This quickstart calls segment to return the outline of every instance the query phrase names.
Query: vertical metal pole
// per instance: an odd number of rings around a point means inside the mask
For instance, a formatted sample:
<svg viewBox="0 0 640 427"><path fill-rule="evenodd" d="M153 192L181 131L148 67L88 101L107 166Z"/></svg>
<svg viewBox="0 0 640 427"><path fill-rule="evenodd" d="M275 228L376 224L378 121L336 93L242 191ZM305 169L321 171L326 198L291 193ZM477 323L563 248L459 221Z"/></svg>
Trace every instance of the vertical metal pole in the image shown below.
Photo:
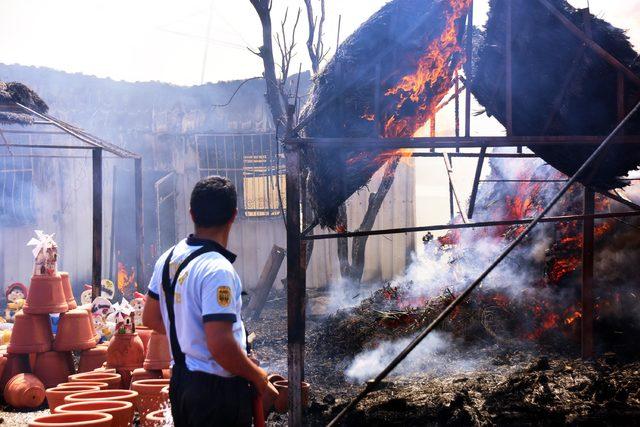
<svg viewBox="0 0 640 427"><path fill-rule="evenodd" d="M582 345L581 354L583 359L588 359L593 358L594 354L593 323L594 315L594 300L593 289L594 283L593 279L594 269L594 232L595 222L593 218L584 218L583 225L582 278L582 306L581 339ZM593 190L585 187L584 192L584 215L593 215L595 210L595 194Z"/></svg>
<svg viewBox="0 0 640 427"><path fill-rule="evenodd" d="M474 5L472 0L469 10L467 20L466 58L465 67L466 86L465 93L465 137L471 137L471 93L472 77L471 77L473 65L473 25Z"/></svg>
<svg viewBox="0 0 640 427"><path fill-rule="evenodd" d="M144 221L143 198L142 169L142 159L137 157L134 161L135 210L136 222L136 260L137 282L139 287L146 287L144 267Z"/></svg>
<svg viewBox="0 0 640 427"><path fill-rule="evenodd" d="M301 384L304 378L305 313L306 309L306 257L301 238L300 179L301 172L299 147L287 147L286 156L287 168L286 172L287 220L287 311L288 333L288 368L289 390L289 425L297 427L303 425L302 391Z"/></svg>
<svg viewBox="0 0 640 427"><path fill-rule="evenodd" d="M92 231L93 235L92 244L92 299L100 296L101 288L102 258L102 188L102 149L98 148L92 150L92 182L93 186L92 199Z"/></svg>
<svg viewBox="0 0 640 427"><path fill-rule="evenodd" d="M513 90L512 45L513 38L512 29L512 0L507 1L506 32L506 93L506 115L507 127L506 125L507 136L513 136ZM523 151L521 146L517 150L519 154Z"/></svg>

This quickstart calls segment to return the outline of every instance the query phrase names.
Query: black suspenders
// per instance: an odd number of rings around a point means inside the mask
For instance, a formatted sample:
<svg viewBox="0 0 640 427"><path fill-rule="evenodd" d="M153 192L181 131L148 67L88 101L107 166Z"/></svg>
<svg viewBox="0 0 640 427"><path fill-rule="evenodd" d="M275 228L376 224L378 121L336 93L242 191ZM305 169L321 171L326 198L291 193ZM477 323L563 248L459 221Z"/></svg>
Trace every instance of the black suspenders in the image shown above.
<svg viewBox="0 0 640 427"><path fill-rule="evenodd" d="M174 293L177 281L181 272L186 268L189 263L202 254L210 252L217 252L216 248L211 245L206 245L193 252L180 264L172 280L170 277L170 268L171 260L175 246L170 252L164 264L162 279L162 287L164 292L167 311L169 322L169 335L174 364L181 367L186 367L185 356L181 349L178 339L175 324L174 299Z"/></svg>

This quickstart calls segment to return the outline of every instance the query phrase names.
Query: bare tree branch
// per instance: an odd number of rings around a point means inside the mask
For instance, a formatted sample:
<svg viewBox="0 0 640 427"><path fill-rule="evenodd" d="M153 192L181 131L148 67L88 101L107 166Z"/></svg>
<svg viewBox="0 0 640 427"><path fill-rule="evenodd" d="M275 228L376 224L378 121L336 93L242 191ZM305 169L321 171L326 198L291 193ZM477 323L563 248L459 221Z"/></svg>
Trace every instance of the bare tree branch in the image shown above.
<svg viewBox="0 0 640 427"><path fill-rule="evenodd" d="M317 74L319 70L321 62L325 58L327 53L324 48L323 37L323 28L325 20L325 0L320 0L320 21L314 14L311 0L303 0L306 6L309 31L309 35L307 41L307 47L312 67L313 73Z"/></svg>

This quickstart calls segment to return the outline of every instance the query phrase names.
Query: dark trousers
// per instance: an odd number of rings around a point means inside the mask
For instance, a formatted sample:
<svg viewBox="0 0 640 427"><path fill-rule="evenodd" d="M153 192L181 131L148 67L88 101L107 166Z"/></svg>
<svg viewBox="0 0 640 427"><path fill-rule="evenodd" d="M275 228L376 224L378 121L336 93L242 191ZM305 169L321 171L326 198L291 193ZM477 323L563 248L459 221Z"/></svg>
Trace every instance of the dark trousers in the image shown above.
<svg viewBox="0 0 640 427"><path fill-rule="evenodd" d="M252 396L248 381L240 377L226 378L201 372L191 371L184 367L174 366L170 384L170 394L171 410L175 427L197 427L216 426L243 427L252 425Z"/></svg>

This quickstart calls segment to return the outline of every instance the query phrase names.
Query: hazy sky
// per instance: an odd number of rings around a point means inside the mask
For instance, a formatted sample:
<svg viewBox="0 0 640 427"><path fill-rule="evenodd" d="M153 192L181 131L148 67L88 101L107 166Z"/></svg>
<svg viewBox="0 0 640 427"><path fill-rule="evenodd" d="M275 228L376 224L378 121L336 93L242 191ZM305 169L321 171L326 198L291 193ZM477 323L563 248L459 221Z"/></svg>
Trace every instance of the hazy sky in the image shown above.
<svg viewBox="0 0 640 427"><path fill-rule="evenodd" d="M260 24L248 0L0 0L0 62L52 67L56 69L132 81L156 80L184 85L200 84L204 62L205 66L204 81L211 82L249 77L260 73L261 62L246 49L259 47L261 41ZM387 0L326 0L327 16L325 35L327 44L334 48L337 32L338 15L342 15L342 39L355 30L359 25L384 4ZM591 0L591 8L597 14L624 28L632 28L634 39L640 39L640 29L637 24L640 13L640 0ZM274 0L274 24L278 25L285 9L289 6L290 20L294 18L297 8L304 5L302 0ZM299 48L303 49L307 34L306 18L303 11L298 34ZM476 0L476 22L486 16L487 0ZM294 63L302 61L304 69L309 68L306 53L300 49ZM588 0L572 0L573 5L584 7ZM206 34L210 16L210 32ZM320 0L312 0L316 6Z"/></svg>

